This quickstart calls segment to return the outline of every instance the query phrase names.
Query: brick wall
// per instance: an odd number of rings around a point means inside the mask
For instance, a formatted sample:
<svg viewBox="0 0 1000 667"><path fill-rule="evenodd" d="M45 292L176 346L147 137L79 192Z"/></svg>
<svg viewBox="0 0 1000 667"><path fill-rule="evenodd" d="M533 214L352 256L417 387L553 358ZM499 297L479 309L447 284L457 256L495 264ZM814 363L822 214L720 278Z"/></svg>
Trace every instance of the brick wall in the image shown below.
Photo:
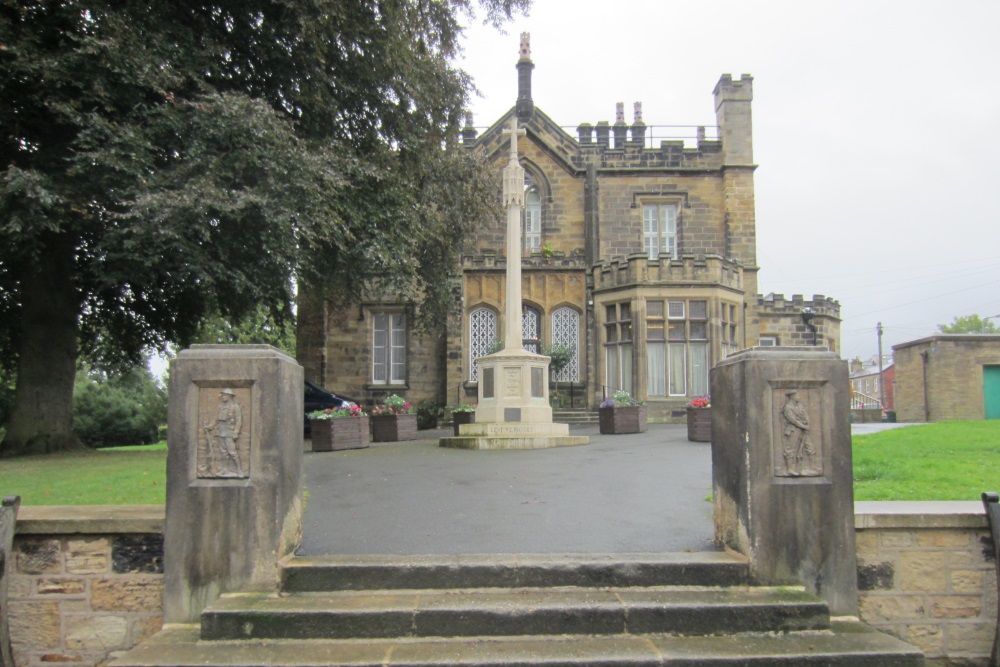
<svg viewBox="0 0 1000 667"><path fill-rule="evenodd" d="M924 652L930 665L986 665L991 651L997 619L997 584L992 542L982 505L976 502L922 503L872 503L858 502L856 518L860 617L870 625L917 646Z"/></svg>
<svg viewBox="0 0 1000 667"><path fill-rule="evenodd" d="M11 642L17 667L34 667L56 663L74 667L102 664L112 652L131 648L162 628L163 559L163 506L121 508L112 507L84 508L21 507L13 549L13 568L8 587Z"/></svg>

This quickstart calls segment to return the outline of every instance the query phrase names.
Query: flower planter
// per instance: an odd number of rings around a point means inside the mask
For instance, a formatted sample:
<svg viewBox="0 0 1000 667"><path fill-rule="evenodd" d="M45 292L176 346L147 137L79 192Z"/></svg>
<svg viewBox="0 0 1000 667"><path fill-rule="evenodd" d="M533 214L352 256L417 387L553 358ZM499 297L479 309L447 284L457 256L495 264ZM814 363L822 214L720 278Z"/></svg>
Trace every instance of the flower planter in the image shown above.
<svg viewBox="0 0 1000 667"><path fill-rule="evenodd" d="M687 422L688 440L698 442L711 442L711 407L701 408L687 407Z"/></svg>
<svg viewBox="0 0 1000 667"><path fill-rule="evenodd" d="M607 407L599 409L600 434L622 434L647 432L647 406L618 407Z"/></svg>
<svg viewBox="0 0 1000 667"><path fill-rule="evenodd" d="M453 412L452 415L454 434L456 437L460 435L460 425L465 424L470 424L475 422L475 412Z"/></svg>
<svg viewBox="0 0 1000 667"><path fill-rule="evenodd" d="M416 414L390 414L388 415L374 415L370 417L372 425L372 441L377 442L384 442L417 440L417 423Z"/></svg>
<svg viewBox="0 0 1000 667"><path fill-rule="evenodd" d="M321 452L370 447L369 417L350 417L335 419L317 419L311 421L312 452Z"/></svg>

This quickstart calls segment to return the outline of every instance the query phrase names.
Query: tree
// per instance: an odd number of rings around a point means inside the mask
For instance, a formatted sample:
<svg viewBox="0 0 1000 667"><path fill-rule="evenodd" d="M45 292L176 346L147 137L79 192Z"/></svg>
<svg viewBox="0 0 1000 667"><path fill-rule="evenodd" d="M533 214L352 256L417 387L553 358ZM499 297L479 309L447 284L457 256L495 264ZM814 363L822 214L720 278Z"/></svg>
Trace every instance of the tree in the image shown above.
<svg viewBox="0 0 1000 667"><path fill-rule="evenodd" d="M109 374L86 368L78 372L74 394L74 411L73 420L74 432L86 445L97 448L156 443L160 426L167 423L167 393L165 388L158 384L146 369L134 368L120 374Z"/></svg>
<svg viewBox="0 0 1000 667"><path fill-rule="evenodd" d="M969 333L997 333L998 329L992 318L983 319L977 314L962 316L958 316L954 318L951 324L938 324L939 332L952 334Z"/></svg>
<svg viewBox="0 0 1000 667"><path fill-rule="evenodd" d="M428 319L443 308L449 269L464 238L495 206L486 165L454 143L472 82L449 63L456 53L461 18L472 14L473 0L220 0L47 2L8 0L0 4L0 352L5 369L17 371L15 398L0 456L47 452L79 445L71 430L73 381L79 354L106 369L140 363L143 349L190 341L206 313L239 320L262 304L279 321L290 316L292 276L319 287L373 282L375 288L412 296ZM494 24L525 8L529 0L478 0Z"/></svg>

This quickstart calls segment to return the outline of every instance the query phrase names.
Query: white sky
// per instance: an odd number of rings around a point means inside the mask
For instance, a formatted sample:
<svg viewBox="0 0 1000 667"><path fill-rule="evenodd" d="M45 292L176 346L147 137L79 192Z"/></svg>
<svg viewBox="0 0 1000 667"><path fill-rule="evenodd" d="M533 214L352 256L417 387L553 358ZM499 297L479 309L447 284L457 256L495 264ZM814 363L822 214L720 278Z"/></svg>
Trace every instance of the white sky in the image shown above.
<svg viewBox="0 0 1000 667"><path fill-rule="evenodd" d="M535 0L530 16L508 25L506 36L481 25L468 28L463 66L484 94L472 103L476 126L490 125L515 103L519 32L531 32L534 103L563 127L614 119L615 102L625 102L627 123L632 121L632 102L641 100L647 125L715 125L713 89L721 73L754 75L753 109L760 292L831 296L842 304L842 357L871 357L877 353L876 323L884 323L883 348L931 334L960 314L1000 315L1000 220L997 212L1000 175L1000 80L1000 1L960 0L947 3L921 0L811 1Z"/></svg>

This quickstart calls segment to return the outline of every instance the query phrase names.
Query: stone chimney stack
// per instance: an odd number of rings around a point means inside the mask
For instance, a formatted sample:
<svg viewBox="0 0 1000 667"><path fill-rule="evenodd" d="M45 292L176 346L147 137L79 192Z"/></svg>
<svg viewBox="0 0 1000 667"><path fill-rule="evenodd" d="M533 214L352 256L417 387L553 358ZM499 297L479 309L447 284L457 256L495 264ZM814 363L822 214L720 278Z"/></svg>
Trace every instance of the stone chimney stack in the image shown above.
<svg viewBox="0 0 1000 667"><path fill-rule="evenodd" d="M518 119L522 122L528 121L533 114L534 107L531 90L531 74L534 67L530 53L530 33L523 32L520 37L520 48L519 57L516 67L518 71L518 95L515 108Z"/></svg>

